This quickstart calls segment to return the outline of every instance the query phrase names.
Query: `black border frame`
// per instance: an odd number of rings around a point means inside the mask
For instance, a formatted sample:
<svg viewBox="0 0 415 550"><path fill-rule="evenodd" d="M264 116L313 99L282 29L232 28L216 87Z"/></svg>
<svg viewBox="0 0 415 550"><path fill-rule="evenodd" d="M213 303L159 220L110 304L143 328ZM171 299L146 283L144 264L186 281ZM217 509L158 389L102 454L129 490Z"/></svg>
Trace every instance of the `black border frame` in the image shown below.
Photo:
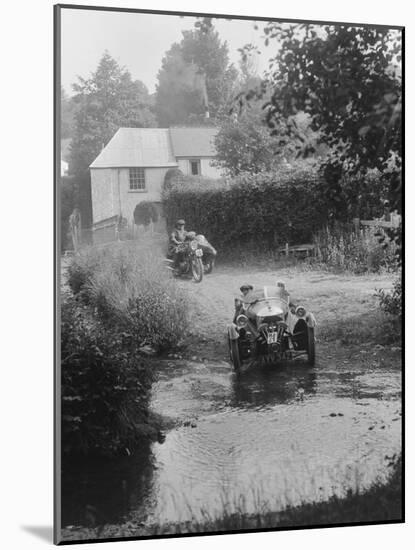
<svg viewBox="0 0 415 550"><path fill-rule="evenodd" d="M53 136L53 198L54 210L53 214L54 280L54 357L53 374L54 454L53 523L53 541L55 545L66 545L145 540L214 536L219 535L322 529L342 527L356 527L374 525L405 524L405 422L406 418L405 397L405 315L402 320L401 376L402 384L402 420L401 424L402 446L402 518L398 520L389 520L368 522L324 524L302 526L248 529L239 530L129 537L121 537L65 541L60 539L61 527L61 458L60 408L61 402L60 379L60 222L60 194L59 190L61 146L60 137L61 95L61 11L65 9L133 13L195 17L207 17L236 20L262 21L296 23L309 23L325 25L342 25L399 30L402 34L402 104L403 110L402 131L402 245L403 251L402 262L403 310L405 310L405 151L405 114L406 110L405 91L405 26L349 22L283 18L210 13L144 9L68 4L54 4L53 9Z"/></svg>

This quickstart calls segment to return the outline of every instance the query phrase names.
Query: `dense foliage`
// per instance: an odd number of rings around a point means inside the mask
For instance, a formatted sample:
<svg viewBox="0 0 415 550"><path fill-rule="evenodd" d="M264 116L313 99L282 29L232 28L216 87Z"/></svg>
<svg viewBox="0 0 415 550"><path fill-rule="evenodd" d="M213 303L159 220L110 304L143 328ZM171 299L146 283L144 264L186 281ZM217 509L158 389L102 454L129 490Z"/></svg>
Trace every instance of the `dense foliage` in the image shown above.
<svg viewBox="0 0 415 550"><path fill-rule="evenodd" d="M293 24L272 22L265 26L265 45L279 43L278 53L270 61L267 79L262 88L252 92L255 97L263 97L269 126L280 139L281 146L294 141L300 155L306 156L314 153L315 148L296 124L295 117L301 111L309 116L312 129L319 132L319 141L328 146L330 154L324 165L326 192L334 204L343 209L342 184L345 175L364 176L371 170L377 169L388 185L388 197L391 210L401 211L402 128L401 31L383 28L340 25ZM400 229L390 232L400 249ZM281 135L281 128L286 128L285 135ZM270 98L266 97L271 87L272 93ZM361 177L360 181L363 185L367 180Z"/></svg>
<svg viewBox="0 0 415 550"><path fill-rule="evenodd" d="M173 188L164 201L164 209L168 226L172 227L176 218L184 217L188 227L204 234L221 252L230 251L241 246L264 251L283 245L287 242L291 244L310 242L315 231L322 227L327 220L327 211L324 196L320 193L321 180L314 169L303 170L285 169L276 173L242 174L227 184L214 182L210 184L204 181L199 183L183 184Z"/></svg>
<svg viewBox="0 0 415 550"><path fill-rule="evenodd" d="M401 154L401 86L400 61L401 50L400 33L388 29L337 25L289 24L270 23L265 29L268 41L278 41L281 45L268 75L273 83L273 93L269 102L267 114L269 125L275 125L282 118L289 120L287 131L300 142L300 137L290 119L301 110L310 116L313 129L320 132L320 139L329 145L332 152L331 164L335 163L344 171L350 173L375 168L388 169L393 156L399 170ZM307 153L308 143L299 144L302 151Z"/></svg>
<svg viewBox="0 0 415 550"><path fill-rule="evenodd" d="M71 292L65 294L62 306L61 347L62 371L62 434L66 453L112 455L126 448L130 450L137 447L143 437L155 437L158 423L148 413L149 394L152 378L152 365L147 356L180 344L187 328L187 306L185 297L150 251L138 250L136 243L119 243L104 249L83 248L74 258L68 269L68 284Z"/></svg>
<svg viewBox="0 0 415 550"><path fill-rule="evenodd" d="M237 117L229 117L222 122L215 140L216 155L215 164L224 169L231 177L244 172L257 173L263 171L269 171L275 168L282 160L284 149L280 147L276 138L271 135L269 129L258 117L258 113L250 110Z"/></svg>
<svg viewBox="0 0 415 550"><path fill-rule="evenodd" d="M156 258L153 250L138 250L136 242L124 242L105 249L85 248L75 257L68 269L68 283L73 293L85 304L93 308L101 321L111 327L118 325L121 330L134 334L140 345L149 345L160 351L176 345L180 342L187 327L187 307L185 298L180 290L169 277L160 259Z"/></svg>
<svg viewBox="0 0 415 550"><path fill-rule="evenodd" d="M222 42L210 19L205 19L196 22L194 30L183 31L183 37L180 43L174 43L164 57L162 61L162 66L158 74L155 108L159 125L163 127L180 124L204 124L210 122L205 120L205 112L209 111L211 120L221 116L229 107L237 71L229 62L228 49L226 42Z"/></svg>
<svg viewBox="0 0 415 550"><path fill-rule="evenodd" d="M396 268L396 244L385 236L385 242L381 243L377 236L379 229L370 227L357 231L352 224L338 223L326 227L315 234L313 239L316 249L313 261L327 268L342 271L350 271L354 273L377 272L382 269L392 270Z"/></svg>
<svg viewBox="0 0 415 550"><path fill-rule="evenodd" d="M180 169L176 168L170 168L166 173L164 179L162 189L162 194L169 192L173 186L179 184L182 179L183 179L184 175Z"/></svg>
<svg viewBox="0 0 415 550"><path fill-rule="evenodd" d="M63 87L61 87L61 114L60 112L61 120L60 135L61 139L71 138L73 134L74 126L74 119L76 110L76 106L72 98L68 97Z"/></svg>
<svg viewBox="0 0 415 550"><path fill-rule="evenodd" d="M398 321L402 321L403 307L402 280L401 273L398 273L398 277L395 281L393 287L391 291L385 291L384 289L380 289L377 293L381 309L390 316L395 317Z"/></svg>
<svg viewBox="0 0 415 550"><path fill-rule="evenodd" d="M150 201L143 201L138 203L134 210L133 216L135 225L141 225L148 226L152 222L156 223L158 220L158 212L156 207L154 203Z"/></svg>
<svg viewBox="0 0 415 550"><path fill-rule="evenodd" d="M155 429L149 421L148 410L149 393L151 381L151 371L148 364L139 353L137 341L133 334L102 325L88 308L75 299L71 298L62 303L61 346L62 429L63 453L97 455L112 455L136 447L143 436L155 436Z"/></svg>

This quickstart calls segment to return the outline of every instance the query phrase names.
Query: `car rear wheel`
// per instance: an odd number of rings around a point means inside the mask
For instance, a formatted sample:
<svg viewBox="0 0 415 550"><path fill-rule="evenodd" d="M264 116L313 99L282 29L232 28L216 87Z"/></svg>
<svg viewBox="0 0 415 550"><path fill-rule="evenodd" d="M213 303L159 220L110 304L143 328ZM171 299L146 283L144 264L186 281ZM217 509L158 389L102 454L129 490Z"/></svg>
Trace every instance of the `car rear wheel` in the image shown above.
<svg viewBox="0 0 415 550"><path fill-rule="evenodd" d="M315 364L315 334L314 327L307 327L307 337L308 343L307 348L308 362L311 367Z"/></svg>
<svg viewBox="0 0 415 550"><path fill-rule="evenodd" d="M239 371L242 363L240 358L238 340L236 339L231 339L229 335L228 337L230 360L235 371Z"/></svg>

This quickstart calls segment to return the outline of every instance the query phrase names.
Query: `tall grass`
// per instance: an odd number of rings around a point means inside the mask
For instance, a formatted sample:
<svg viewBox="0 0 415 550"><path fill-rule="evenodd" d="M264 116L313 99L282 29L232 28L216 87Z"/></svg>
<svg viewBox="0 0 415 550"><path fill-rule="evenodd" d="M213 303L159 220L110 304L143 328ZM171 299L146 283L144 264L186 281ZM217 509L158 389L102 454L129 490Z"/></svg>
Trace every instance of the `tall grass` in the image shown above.
<svg viewBox="0 0 415 550"><path fill-rule="evenodd" d="M328 227L315 234L313 239L316 249L315 262L325 267L341 271L349 271L354 273L377 272L382 269L394 270L396 263L396 245L383 234L385 241L379 242L379 228L369 227L355 231L351 225L340 224Z"/></svg>
<svg viewBox="0 0 415 550"><path fill-rule="evenodd" d="M137 448L144 437L156 438L160 420L149 414L149 399L153 374L152 364L142 354L157 352L177 345L184 336L188 321L185 296L168 276L159 255L135 242L129 243L124 242L101 248L87 247L74 257L68 269L68 285L72 292L64 292L62 306L61 347L62 429L63 454L70 456L75 454L112 456L126 449Z"/></svg>
<svg viewBox="0 0 415 550"><path fill-rule="evenodd" d="M242 502L241 511L231 512L224 506L222 513L215 517L207 512L203 513L204 521L198 520L159 525L148 525L138 524L133 520L121 525L107 525L96 527L65 528L62 533L63 540L94 540L102 538L135 537L151 537L172 534L222 532L267 529L283 529L289 527L306 527L320 525L324 526L336 524L343 525L366 522L376 523L385 521L396 522L403 521L402 480L402 459L391 458L389 478L386 483L376 482L367 491L349 490L345 496L333 496L326 501L305 503L295 506L289 506L281 511L272 511L272 504L258 500L255 513L246 513Z"/></svg>
<svg viewBox="0 0 415 550"><path fill-rule="evenodd" d="M86 304L94 308L101 321L110 324L117 323L122 329L135 334L142 344L152 345L158 352L177 345L183 337L188 325L187 302L184 294L169 276L163 264L162 257L147 249L140 248L137 242L123 242L113 246L99 249L87 248L81 251L74 259L68 270L68 283L73 292Z"/></svg>

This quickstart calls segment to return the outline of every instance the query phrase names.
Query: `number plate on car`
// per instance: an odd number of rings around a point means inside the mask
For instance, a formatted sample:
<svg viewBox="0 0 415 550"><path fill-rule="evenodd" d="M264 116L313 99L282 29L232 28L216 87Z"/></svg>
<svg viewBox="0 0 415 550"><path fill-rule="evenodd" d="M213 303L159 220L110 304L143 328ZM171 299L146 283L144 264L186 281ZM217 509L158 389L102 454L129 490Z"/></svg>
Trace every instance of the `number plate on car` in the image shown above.
<svg viewBox="0 0 415 550"><path fill-rule="evenodd" d="M203 251L201 249L197 249L195 252L196 256L199 257L203 256Z"/></svg>
<svg viewBox="0 0 415 550"><path fill-rule="evenodd" d="M278 333L276 332L272 333L269 333L267 337L267 343L269 344L273 344L277 343Z"/></svg>

